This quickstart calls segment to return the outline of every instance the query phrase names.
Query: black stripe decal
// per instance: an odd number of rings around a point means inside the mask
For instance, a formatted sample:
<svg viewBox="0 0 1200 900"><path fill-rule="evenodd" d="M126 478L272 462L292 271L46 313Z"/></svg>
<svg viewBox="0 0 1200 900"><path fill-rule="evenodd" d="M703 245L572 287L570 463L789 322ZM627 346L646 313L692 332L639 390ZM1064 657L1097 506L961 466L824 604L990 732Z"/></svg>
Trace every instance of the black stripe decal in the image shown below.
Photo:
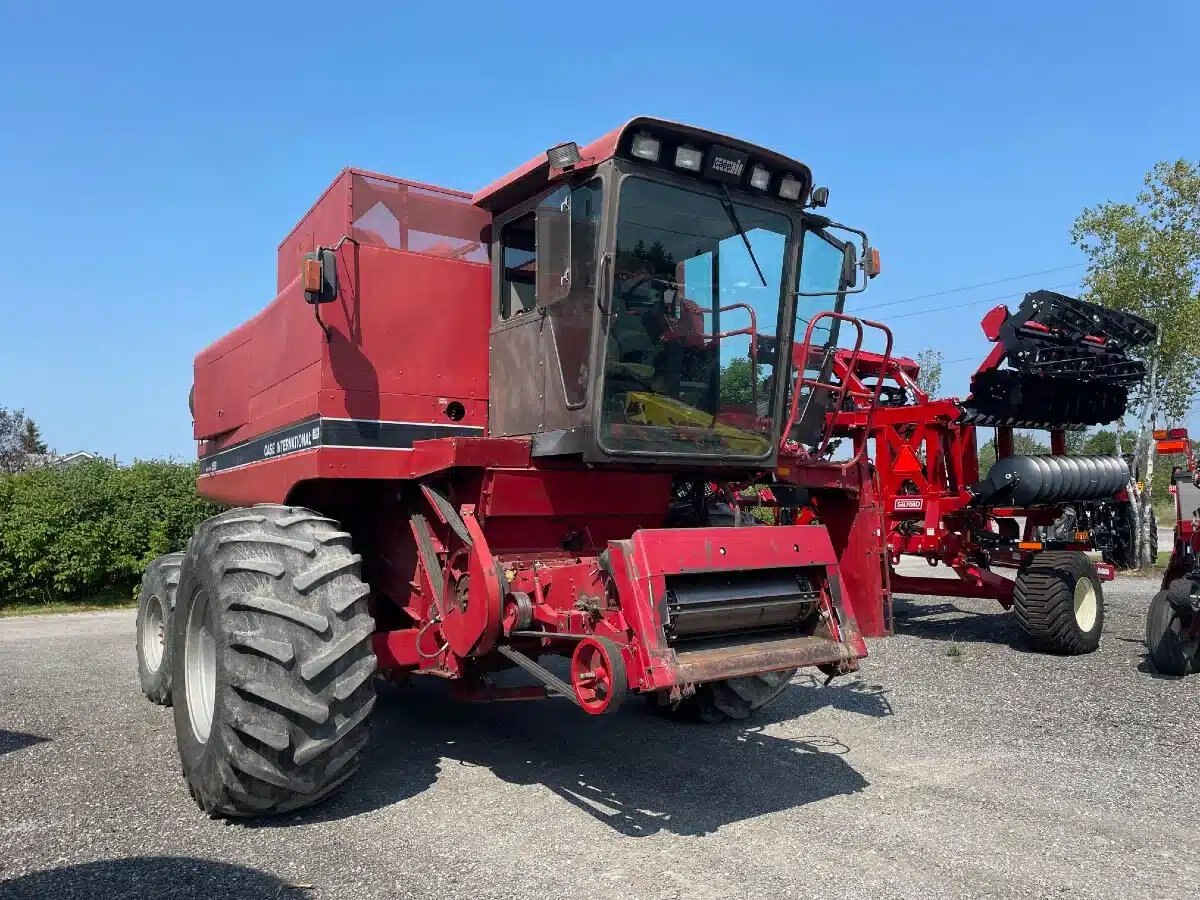
<svg viewBox="0 0 1200 900"><path fill-rule="evenodd" d="M449 437L477 437L482 435L483 427L451 425L335 419L314 417L200 458L200 473L208 474L321 447L344 447L374 449L409 450L415 441Z"/></svg>

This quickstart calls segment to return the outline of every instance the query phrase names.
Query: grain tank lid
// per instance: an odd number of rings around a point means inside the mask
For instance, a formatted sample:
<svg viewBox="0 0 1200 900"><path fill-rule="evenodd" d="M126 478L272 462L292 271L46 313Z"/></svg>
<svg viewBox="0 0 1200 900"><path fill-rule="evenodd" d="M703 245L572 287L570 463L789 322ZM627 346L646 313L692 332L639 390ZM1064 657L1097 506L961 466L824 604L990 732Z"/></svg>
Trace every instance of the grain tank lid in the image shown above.
<svg viewBox="0 0 1200 900"><path fill-rule="evenodd" d="M415 192L452 201L470 200L471 194L464 191L393 176L361 168L347 167L341 170L280 242L277 249L282 249L291 239L308 226L321 210L334 204L338 205L337 213L341 215L349 201L348 195L355 180L389 186L400 189L411 189Z"/></svg>
<svg viewBox="0 0 1200 900"><path fill-rule="evenodd" d="M704 147L716 144L740 150L777 172L788 172L802 182L801 198L806 198L812 186L811 170L802 162L767 149L730 136L685 124L648 116L637 116L579 149L581 162L574 168L578 171L592 168L617 155L628 156L628 145L634 134L643 130L657 134L674 142L685 142ZM492 211L508 208L540 191L547 183L551 171L546 156L544 151L521 166L474 194L471 201L476 205Z"/></svg>

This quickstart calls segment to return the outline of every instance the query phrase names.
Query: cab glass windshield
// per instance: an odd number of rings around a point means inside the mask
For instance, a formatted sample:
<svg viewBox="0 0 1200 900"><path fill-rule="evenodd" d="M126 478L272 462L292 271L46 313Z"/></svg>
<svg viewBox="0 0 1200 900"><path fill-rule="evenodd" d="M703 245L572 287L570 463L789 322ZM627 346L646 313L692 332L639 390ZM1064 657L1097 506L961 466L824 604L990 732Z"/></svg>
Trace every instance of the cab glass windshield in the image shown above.
<svg viewBox="0 0 1200 900"><path fill-rule="evenodd" d="M772 421L779 347L776 340L791 221L786 215L717 196L628 176L621 187L608 323L599 438L608 452L640 452L761 458L769 454L774 431Z"/></svg>

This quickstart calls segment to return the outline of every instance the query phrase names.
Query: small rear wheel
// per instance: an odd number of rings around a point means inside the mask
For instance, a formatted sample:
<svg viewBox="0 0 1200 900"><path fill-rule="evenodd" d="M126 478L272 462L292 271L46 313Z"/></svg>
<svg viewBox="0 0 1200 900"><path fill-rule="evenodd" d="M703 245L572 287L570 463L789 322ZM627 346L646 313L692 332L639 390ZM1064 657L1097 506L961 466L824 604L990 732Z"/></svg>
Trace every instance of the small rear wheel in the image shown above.
<svg viewBox="0 0 1200 900"><path fill-rule="evenodd" d="M202 523L192 539L181 569L174 636L175 727L183 771L192 795L202 810L217 816L264 816L306 807L330 795L356 771L375 697L372 676L377 666L370 641L375 626L367 607L368 588L359 577L361 558L350 551L350 536L329 519L304 508L265 506L227 511Z"/></svg>
<svg viewBox="0 0 1200 900"><path fill-rule="evenodd" d="M1091 560L1083 552L1069 551L1065 552L1045 552L1034 554L1021 566L1015 583L1013 609L1019 625L1028 636L1033 647L1041 651L1065 655L1079 655L1093 652L1098 648L1104 621L1104 602L1100 579Z"/></svg>
<svg viewBox="0 0 1200 900"><path fill-rule="evenodd" d="M1183 676L1200 671L1200 637L1197 633L1195 613L1182 611L1170 602L1167 591L1160 591L1152 600L1148 611L1146 641L1150 662L1155 670L1164 675Z"/></svg>
<svg viewBox="0 0 1200 900"><path fill-rule="evenodd" d="M172 553L157 558L148 565L141 584L136 625L136 646L140 684L143 692L148 699L157 704L167 706L171 705L172 644L170 638L178 582L184 553Z"/></svg>
<svg viewBox="0 0 1200 900"><path fill-rule="evenodd" d="M572 656L570 666L570 677L576 700L584 711L592 715L601 715L615 712L622 703L627 691L627 674L620 648L612 641L603 637L588 637L577 644Z"/></svg>

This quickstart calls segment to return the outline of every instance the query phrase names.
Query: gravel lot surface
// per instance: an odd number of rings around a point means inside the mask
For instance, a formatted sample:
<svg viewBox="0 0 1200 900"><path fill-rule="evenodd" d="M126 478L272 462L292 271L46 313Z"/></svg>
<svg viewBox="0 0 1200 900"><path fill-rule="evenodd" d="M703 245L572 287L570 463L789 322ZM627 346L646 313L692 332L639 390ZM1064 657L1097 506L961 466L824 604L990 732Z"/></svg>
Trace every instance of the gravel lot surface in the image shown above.
<svg viewBox="0 0 1200 900"><path fill-rule="evenodd" d="M1014 620L989 601L897 600L898 636L874 642L860 677L825 689L803 677L751 727L679 725L652 719L634 702L611 720L591 720L563 702L469 706L445 702L438 683L383 692L365 765L344 794L310 813L251 826L208 820L193 806L179 775L170 714L140 697L133 658L133 612L0 619L0 897L352 898L417 897L514 898L978 897L1183 898L1200 884L1200 680L1159 678L1147 670L1141 639L1152 582L1127 577L1107 587L1108 623L1100 652L1066 660L1024 652Z"/></svg>

